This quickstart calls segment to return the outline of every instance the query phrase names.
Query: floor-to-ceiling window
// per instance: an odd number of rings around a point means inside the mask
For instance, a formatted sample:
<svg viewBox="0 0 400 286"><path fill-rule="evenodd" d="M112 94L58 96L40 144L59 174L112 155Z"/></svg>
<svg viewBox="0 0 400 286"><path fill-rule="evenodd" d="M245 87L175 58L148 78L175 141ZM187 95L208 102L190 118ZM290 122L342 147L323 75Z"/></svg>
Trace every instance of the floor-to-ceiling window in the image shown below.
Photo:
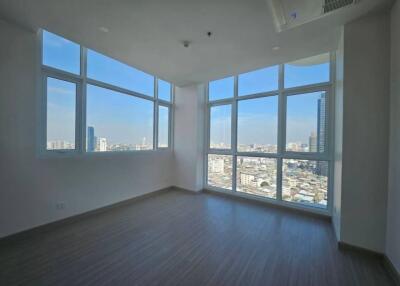
<svg viewBox="0 0 400 286"><path fill-rule="evenodd" d="M332 115L333 80L331 71L332 55L327 53L299 60L213 81L208 84L207 157L206 188L227 191L242 195L258 197L284 204L305 207L312 207L327 211L330 203L330 180L332 153Z"/></svg>

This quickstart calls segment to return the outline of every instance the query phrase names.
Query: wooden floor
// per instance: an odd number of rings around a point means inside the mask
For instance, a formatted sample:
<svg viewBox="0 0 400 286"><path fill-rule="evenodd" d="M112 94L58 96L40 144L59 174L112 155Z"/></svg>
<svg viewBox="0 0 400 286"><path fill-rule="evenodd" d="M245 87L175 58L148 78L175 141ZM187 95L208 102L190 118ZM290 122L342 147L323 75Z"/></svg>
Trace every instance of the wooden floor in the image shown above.
<svg viewBox="0 0 400 286"><path fill-rule="evenodd" d="M114 285L247 285L269 285L273 286L288 285L326 286L331 285L346 286L393 285L379 258L354 251L339 251L330 222L323 219L210 194L193 194L176 190L172 190L70 223L16 239L0 241L0 285Z"/></svg>

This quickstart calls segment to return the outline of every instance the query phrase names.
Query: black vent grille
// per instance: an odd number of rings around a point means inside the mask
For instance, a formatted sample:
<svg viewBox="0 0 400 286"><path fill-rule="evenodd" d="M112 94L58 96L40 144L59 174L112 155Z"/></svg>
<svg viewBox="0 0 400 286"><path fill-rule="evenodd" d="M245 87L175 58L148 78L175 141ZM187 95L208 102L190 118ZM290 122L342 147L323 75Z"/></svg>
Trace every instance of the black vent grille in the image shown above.
<svg viewBox="0 0 400 286"><path fill-rule="evenodd" d="M354 3L354 0L324 0L324 6L323 8L324 14L328 13L346 6L350 5Z"/></svg>

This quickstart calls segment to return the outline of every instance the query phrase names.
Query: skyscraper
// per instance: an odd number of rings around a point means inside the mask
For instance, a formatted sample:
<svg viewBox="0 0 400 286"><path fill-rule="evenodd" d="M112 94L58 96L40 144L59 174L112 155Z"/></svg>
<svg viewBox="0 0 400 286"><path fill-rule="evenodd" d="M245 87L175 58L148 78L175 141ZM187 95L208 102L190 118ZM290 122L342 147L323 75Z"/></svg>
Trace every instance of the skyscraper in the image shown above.
<svg viewBox="0 0 400 286"><path fill-rule="evenodd" d="M318 100L318 107L317 130L317 151L321 153L325 151L326 127L327 122L326 119L326 94L327 93L323 92ZM317 174L323 176L327 176L328 174L328 164L325 162L320 162L320 160L317 164L316 168L317 170Z"/></svg>
<svg viewBox="0 0 400 286"><path fill-rule="evenodd" d="M90 126L89 126L87 132L87 151L90 152L94 152L96 148L96 142L94 130L94 127Z"/></svg>
<svg viewBox="0 0 400 286"><path fill-rule="evenodd" d="M318 149L317 144L317 137L315 133L316 132L311 132L311 135L309 137L309 152L317 152Z"/></svg>
<svg viewBox="0 0 400 286"><path fill-rule="evenodd" d="M317 151L320 152L324 152L325 148L325 140L326 120L326 96L325 92L323 92L318 100L318 104L317 133Z"/></svg>

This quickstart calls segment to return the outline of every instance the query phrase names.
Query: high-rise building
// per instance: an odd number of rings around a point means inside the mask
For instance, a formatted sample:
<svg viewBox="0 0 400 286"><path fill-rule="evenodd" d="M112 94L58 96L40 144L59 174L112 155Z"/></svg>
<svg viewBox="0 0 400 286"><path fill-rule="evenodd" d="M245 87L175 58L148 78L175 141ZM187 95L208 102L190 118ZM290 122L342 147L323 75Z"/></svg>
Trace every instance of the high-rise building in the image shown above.
<svg viewBox="0 0 400 286"><path fill-rule="evenodd" d="M94 127L90 126L89 126L87 132L87 151L90 152L94 152L96 148L96 142L94 130Z"/></svg>
<svg viewBox="0 0 400 286"><path fill-rule="evenodd" d="M309 137L309 152L317 152L318 148L317 150L317 134L316 136L315 132L311 132L311 135Z"/></svg>
<svg viewBox="0 0 400 286"><path fill-rule="evenodd" d="M255 176L256 175L247 173L241 172L240 172L240 184L244 186L256 186Z"/></svg>
<svg viewBox="0 0 400 286"><path fill-rule="evenodd" d="M224 160L221 158L217 158L210 160L209 164L210 172L215 173L224 173Z"/></svg>
<svg viewBox="0 0 400 286"><path fill-rule="evenodd" d="M107 151L107 139L105 138L99 137L97 140L97 150L101 152Z"/></svg>
<svg viewBox="0 0 400 286"><path fill-rule="evenodd" d="M326 92L322 93L319 99L318 100L318 108L317 129L317 151L321 153L325 151L326 125L327 121L326 120ZM323 176L327 176L328 174L328 164L325 163L327 162L322 162L318 161L317 164L316 168L317 174Z"/></svg>
<svg viewBox="0 0 400 286"><path fill-rule="evenodd" d="M61 140L57 140L53 141L48 141L47 144L47 149L50 150L60 150L69 149L73 149L75 148L74 144L67 141Z"/></svg>
<svg viewBox="0 0 400 286"><path fill-rule="evenodd" d="M317 130L317 148L318 152L324 152L325 146L325 140L326 120L326 95L325 93L321 93L321 95L319 99L318 99Z"/></svg>

